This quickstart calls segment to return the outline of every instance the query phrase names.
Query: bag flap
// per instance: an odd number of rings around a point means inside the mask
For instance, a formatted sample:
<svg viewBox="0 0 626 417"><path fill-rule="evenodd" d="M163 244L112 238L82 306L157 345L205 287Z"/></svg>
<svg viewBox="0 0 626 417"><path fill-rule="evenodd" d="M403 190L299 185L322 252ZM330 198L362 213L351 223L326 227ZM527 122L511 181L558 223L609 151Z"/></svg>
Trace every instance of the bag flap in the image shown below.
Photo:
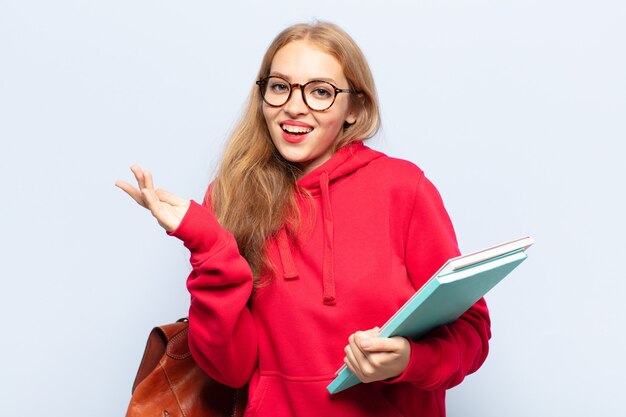
<svg viewBox="0 0 626 417"><path fill-rule="evenodd" d="M155 368L167 350L168 355L178 359L189 353L186 335L187 334L188 322L184 321L177 322L153 328L148 338L144 352L131 392L134 392L136 388ZM168 348L168 344L172 339L175 345Z"/></svg>

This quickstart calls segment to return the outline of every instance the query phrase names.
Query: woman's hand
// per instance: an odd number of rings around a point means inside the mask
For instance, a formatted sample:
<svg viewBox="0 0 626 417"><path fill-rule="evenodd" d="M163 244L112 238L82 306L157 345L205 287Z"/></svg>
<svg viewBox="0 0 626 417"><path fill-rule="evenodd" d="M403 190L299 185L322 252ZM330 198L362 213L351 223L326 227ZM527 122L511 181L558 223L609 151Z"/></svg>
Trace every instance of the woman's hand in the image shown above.
<svg viewBox="0 0 626 417"><path fill-rule="evenodd" d="M140 205L149 210L163 228L169 232L173 232L180 224L190 205L190 201L181 198L173 194L161 189L154 190L152 175L147 171L142 170L139 166L134 165L130 168L133 173L138 183L139 189L124 181L117 181L115 185L124 191Z"/></svg>
<svg viewBox="0 0 626 417"><path fill-rule="evenodd" d="M353 334L349 338L349 343L345 349L346 357L343 359L347 366L361 381L366 383L390 378L398 376L405 370L408 365L410 357L410 345L407 339L400 337L382 338L378 336L380 329L378 327L365 331L359 331Z"/></svg>

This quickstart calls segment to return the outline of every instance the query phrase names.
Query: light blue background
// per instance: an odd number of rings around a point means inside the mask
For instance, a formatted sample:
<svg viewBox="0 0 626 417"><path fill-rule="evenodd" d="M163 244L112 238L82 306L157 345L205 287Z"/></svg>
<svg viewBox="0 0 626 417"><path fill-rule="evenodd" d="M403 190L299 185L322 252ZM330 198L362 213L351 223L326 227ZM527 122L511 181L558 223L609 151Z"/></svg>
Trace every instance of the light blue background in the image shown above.
<svg viewBox="0 0 626 417"><path fill-rule="evenodd" d="M0 402L4 416L117 416L124 415L134 377L150 327L186 315L188 300L184 282L189 269L186 251L177 240L167 237L150 216L112 185L117 179L131 179L128 166L135 162L153 171L157 185L198 201L213 173L225 139L237 120L267 45L284 26L316 17L337 22L357 40L369 60L377 82L383 115L383 130L370 146L420 164L442 193L465 252L531 233L537 241L525 263L487 296L493 319L492 351L485 365L448 394L449 416L625 416L624 253L626 102L626 3L622 1L356 1L274 2L0 0L0 70L1 312L2 322Z"/></svg>

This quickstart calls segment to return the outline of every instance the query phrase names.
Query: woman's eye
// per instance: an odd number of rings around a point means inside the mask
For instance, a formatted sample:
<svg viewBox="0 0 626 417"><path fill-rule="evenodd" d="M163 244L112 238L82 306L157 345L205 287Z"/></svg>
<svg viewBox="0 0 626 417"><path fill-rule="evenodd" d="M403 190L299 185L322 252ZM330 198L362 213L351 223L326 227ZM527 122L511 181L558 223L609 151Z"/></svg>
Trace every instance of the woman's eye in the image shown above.
<svg viewBox="0 0 626 417"><path fill-rule="evenodd" d="M331 98L332 94L330 90L329 90L325 88L319 87L312 90L313 97L321 99L330 98Z"/></svg>
<svg viewBox="0 0 626 417"><path fill-rule="evenodd" d="M283 83L273 83L271 84L270 85L270 90L275 93L279 93L288 92L289 90L289 86Z"/></svg>

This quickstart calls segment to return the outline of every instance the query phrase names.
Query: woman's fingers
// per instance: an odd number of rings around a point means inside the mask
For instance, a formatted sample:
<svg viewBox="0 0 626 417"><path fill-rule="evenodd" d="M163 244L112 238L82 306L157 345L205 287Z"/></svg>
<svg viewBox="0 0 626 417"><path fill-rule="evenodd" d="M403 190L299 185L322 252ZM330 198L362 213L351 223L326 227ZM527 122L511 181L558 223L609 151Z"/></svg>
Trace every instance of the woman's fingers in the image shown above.
<svg viewBox="0 0 626 417"><path fill-rule="evenodd" d="M140 190L128 183L120 180L115 183L116 186L124 191L140 205L146 207L141 194Z"/></svg>
<svg viewBox="0 0 626 417"><path fill-rule="evenodd" d="M365 331L359 331L349 337L349 343L345 350L346 354L346 363L349 363L352 371L363 382L369 382L373 381L376 373L376 369L373 365L369 356L360 346L363 340L372 338L376 338L379 332L379 328L376 328Z"/></svg>
<svg viewBox="0 0 626 417"><path fill-rule="evenodd" d="M152 174L148 171L143 170L144 186L144 188L148 188L149 189L154 190L154 186Z"/></svg>
<svg viewBox="0 0 626 417"><path fill-rule="evenodd" d="M117 181L115 185L123 190L139 204L144 207L149 209L154 212L154 206L158 199L156 196L154 188L153 179L151 173L142 169L142 168L137 165L132 165L130 169L134 176L137 182L138 188L135 187L124 181Z"/></svg>
<svg viewBox="0 0 626 417"><path fill-rule="evenodd" d="M345 352L346 352L346 356L344 358L344 362L347 367L357 378L363 382L363 377L360 369L356 368L354 364L357 362L349 355L351 355L349 352L349 347L346 347Z"/></svg>
<svg viewBox="0 0 626 417"><path fill-rule="evenodd" d="M160 201L157 196L154 189L149 187L145 187L141 189L141 194L146 207L151 211L154 216L158 218L158 215L160 207Z"/></svg>
<svg viewBox="0 0 626 417"><path fill-rule="evenodd" d="M188 201L183 199L172 193L166 190L162 189L157 189L156 192L157 197L163 202L167 203L173 206L184 206L188 204Z"/></svg>
<svg viewBox="0 0 626 417"><path fill-rule="evenodd" d="M137 165L132 165L130 168L134 175L138 184L139 189L145 188L145 186L144 171Z"/></svg>
<svg viewBox="0 0 626 417"><path fill-rule="evenodd" d="M363 371L362 367L366 360L363 356L363 354L354 343L354 335L349 336L349 344L345 347L344 351L346 355L346 362L351 370L357 377L363 381Z"/></svg>
<svg viewBox="0 0 626 417"><path fill-rule="evenodd" d="M124 191L140 205L149 210L163 228L170 232L176 229L180 224L190 205L190 201L181 198L164 190L155 190L154 185L154 181L151 173L142 169L137 165L134 165L130 168L137 182L139 189L124 181L117 181L115 185Z"/></svg>
<svg viewBox="0 0 626 417"><path fill-rule="evenodd" d="M379 337L380 330L378 327L364 331L358 331L349 337L349 343L345 348L346 358L345 356L344 361L350 370L363 382L371 382L396 376L402 373L408 364L410 357L410 346L407 340L401 337L383 338Z"/></svg>

